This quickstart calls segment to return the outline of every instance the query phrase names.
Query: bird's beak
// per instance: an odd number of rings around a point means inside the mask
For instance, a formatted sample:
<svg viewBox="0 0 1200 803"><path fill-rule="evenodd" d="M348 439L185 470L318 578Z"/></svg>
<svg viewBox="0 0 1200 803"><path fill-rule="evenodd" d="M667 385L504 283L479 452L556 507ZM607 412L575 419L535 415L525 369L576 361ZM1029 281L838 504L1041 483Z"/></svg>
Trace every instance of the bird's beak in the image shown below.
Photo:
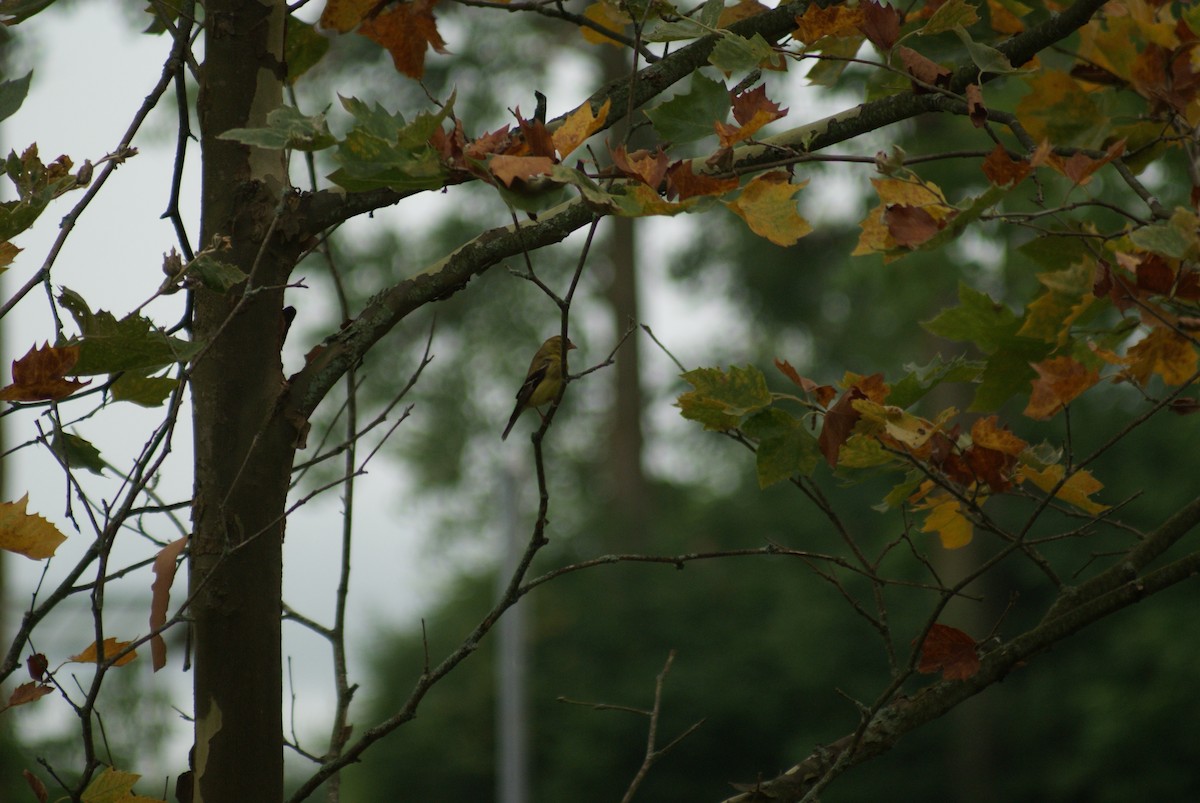
<svg viewBox="0 0 1200 803"><path fill-rule="evenodd" d="M575 344L568 340L567 343L567 351L572 350L577 348Z"/></svg>

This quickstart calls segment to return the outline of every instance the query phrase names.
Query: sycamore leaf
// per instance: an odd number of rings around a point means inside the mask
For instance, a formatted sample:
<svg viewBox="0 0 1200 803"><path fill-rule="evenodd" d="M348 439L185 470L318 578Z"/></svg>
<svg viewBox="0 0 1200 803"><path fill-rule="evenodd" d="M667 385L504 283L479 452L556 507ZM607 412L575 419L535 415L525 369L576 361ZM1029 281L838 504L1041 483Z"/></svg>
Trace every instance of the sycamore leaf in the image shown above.
<svg viewBox="0 0 1200 803"><path fill-rule="evenodd" d="M738 188L740 182L736 176L719 178L706 174L695 174L691 160L682 160L671 165L667 171L668 197L677 198L681 201L697 197L722 195Z"/></svg>
<svg viewBox="0 0 1200 803"><path fill-rule="evenodd" d="M780 246L790 246L812 231L812 227L796 210L794 196L808 184L807 180L796 184L790 183L788 175L780 170L757 176L751 180L735 199L726 203L727 207L744 220L753 232Z"/></svg>
<svg viewBox="0 0 1200 803"><path fill-rule="evenodd" d="M80 373L76 367L80 354L80 348L76 346L50 347L47 342L42 348L31 347L25 356L12 362L12 383L0 390L0 399L11 401L26 401L55 400L65 398L91 382L64 379L66 374L76 375Z"/></svg>
<svg viewBox="0 0 1200 803"><path fill-rule="evenodd" d="M645 113L662 138L677 143L693 141L714 134L714 122L724 121L728 115L732 104L724 84L708 78L701 73L693 73L691 89L688 93L676 96L645 111Z"/></svg>
<svg viewBox="0 0 1200 803"><path fill-rule="evenodd" d="M818 439L818 445L828 464L835 469L839 464L839 453L843 444L848 440L861 415L854 405L854 401L867 398L866 394L858 386L852 386L847 389L833 406L826 412L822 429Z"/></svg>
<svg viewBox="0 0 1200 803"><path fill-rule="evenodd" d="M20 156L11 151L0 172L7 175L15 187L17 200L0 202L0 241L9 240L32 225L51 201L65 193L88 184L92 167L90 163L86 163L75 173L71 173L72 160L64 155L60 156L49 165L43 164L38 154L38 148L36 144L29 146Z"/></svg>
<svg viewBox="0 0 1200 803"><path fill-rule="evenodd" d="M860 28L868 39L878 48L885 52L890 50L900 38L900 29L902 20L899 8L894 5L881 3L876 0L869 0L859 5L863 8L864 21Z"/></svg>
<svg viewBox="0 0 1200 803"><path fill-rule="evenodd" d="M1072 145L1093 148L1100 146L1111 129L1111 119L1097 104L1090 93L1066 73L1058 70L1040 70L1026 79L1031 91L1017 103L1017 115L1035 141L1047 140L1058 146Z"/></svg>
<svg viewBox="0 0 1200 803"><path fill-rule="evenodd" d="M644 149L629 153L626 146L622 145L611 151L613 166L624 175L636 179L656 191L662 184L671 166L669 158L660 146L653 154ZM677 161L676 166L684 164Z"/></svg>
<svg viewBox="0 0 1200 803"><path fill-rule="evenodd" d="M51 450L64 464L73 469L78 468L83 468L97 475L102 475L104 469L107 465L99 451L92 443L81 437L64 431L55 434L50 446Z"/></svg>
<svg viewBox="0 0 1200 803"><path fill-rule="evenodd" d="M1006 427L998 427L996 416L980 417L972 424L971 435L973 444L1003 453L1012 456L1018 456L1028 448L1029 443L1013 433Z"/></svg>
<svg viewBox="0 0 1200 803"><path fill-rule="evenodd" d="M975 8L964 0L950 0L938 6L924 26L916 31L919 35L934 35L950 31L960 26L969 26L977 22L979 18Z"/></svg>
<svg viewBox="0 0 1200 803"><path fill-rule="evenodd" d="M1099 376L1097 370L1086 367L1069 356L1061 356L1033 365L1038 377L1032 384L1032 392L1024 414L1035 420L1047 420L1056 414L1082 393L1099 382Z"/></svg>
<svg viewBox="0 0 1200 803"><path fill-rule="evenodd" d="M772 398L763 374L753 366L742 368L731 366L728 372L707 368L692 370L682 375L683 379L693 386L694 390L682 393L676 401L684 418L702 423L706 429L723 430L735 428L745 415L764 409L771 404Z"/></svg>
<svg viewBox="0 0 1200 803"><path fill-rule="evenodd" d="M95 641L82 652L69 658L70 662L87 663L99 663L101 657ZM128 641L124 642L119 641L114 637L108 637L103 642L104 661L110 661L112 656L129 646L132 642ZM134 660L137 656L136 650L131 650L114 662L113 666L123 666Z"/></svg>
<svg viewBox="0 0 1200 803"><path fill-rule="evenodd" d="M713 48L709 56L709 63L728 75L747 72L759 67L770 68L779 66L782 62L782 58L762 35L757 33L752 38L746 38L724 30L721 37Z"/></svg>
<svg viewBox="0 0 1200 803"><path fill-rule="evenodd" d="M944 680L965 680L971 678L979 671L980 665L976 642L964 632L958 629L935 623L931 627L921 646L921 654L917 669L924 674L932 674L940 671Z"/></svg>
<svg viewBox="0 0 1200 803"><path fill-rule="evenodd" d="M560 158L564 159L605 124L611 105L611 99L607 99L597 113L593 115L590 103L586 102L568 116L560 127L553 132L552 137Z"/></svg>
<svg viewBox="0 0 1200 803"><path fill-rule="evenodd" d="M367 13L374 9L378 4L377 0L326 0L326 4L319 21L320 27L334 30L340 33L348 32L358 26L363 20Z"/></svg>
<svg viewBox="0 0 1200 803"><path fill-rule="evenodd" d="M760 488L765 488L796 475L811 476L821 458L817 441L804 422L777 408L768 408L748 418L741 428L746 434L758 440L756 455L756 470Z"/></svg>
<svg viewBox="0 0 1200 803"><path fill-rule="evenodd" d="M1129 349L1126 358L1126 373L1140 385L1146 385L1152 373L1158 374L1166 385L1175 386L1184 384L1197 372L1198 359L1196 348L1191 342L1171 329L1160 327L1154 329L1143 339Z"/></svg>
<svg viewBox="0 0 1200 803"><path fill-rule="evenodd" d="M599 27L618 34L622 33L626 27L632 24L632 19L616 3L609 0L599 0L588 5L583 12L584 17ZM624 44L592 28L581 26L580 31L585 41L591 44L607 44L615 47L624 48Z"/></svg>
<svg viewBox="0 0 1200 803"><path fill-rule="evenodd" d="M9 117L19 109L28 93L32 74L32 70L20 78L0 82L0 121Z"/></svg>
<svg viewBox="0 0 1200 803"><path fill-rule="evenodd" d="M978 381L986 364L980 361L968 360L961 356L945 363L938 354L927 365L921 366L906 364L903 369L908 373L893 385L888 401L898 407L907 408L916 402L937 386L944 383L974 383Z"/></svg>
<svg viewBox="0 0 1200 803"><path fill-rule="evenodd" d="M1094 515L1108 509L1108 505L1101 504L1089 498L1093 494L1104 488L1103 484L1097 480L1087 470L1080 470L1073 473L1054 496L1078 508ZM1063 478L1066 469L1060 464L1054 464L1041 471L1029 465L1021 466L1018 472L1018 480L1029 481L1043 491L1049 493Z"/></svg>
<svg viewBox="0 0 1200 803"><path fill-rule="evenodd" d="M973 524L963 515L959 500L945 496L942 500L931 505L921 532L937 532L942 545L946 549L957 549L969 544L973 536Z"/></svg>
<svg viewBox="0 0 1200 803"><path fill-rule="evenodd" d="M15 502L0 503L0 548L23 555L33 560L42 560L53 556L57 548L66 538L54 525L39 515L26 513L28 493Z"/></svg>
<svg viewBox="0 0 1200 803"><path fill-rule="evenodd" d="M288 73L287 82L292 85L306 72L314 66L324 57L330 46L330 40L317 32L314 26L290 15L286 25L285 57Z"/></svg>
<svg viewBox="0 0 1200 803"><path fill-rule="evenodd" d="M114 401L126 401L148 408L160 407L178 386L179 381L170 377L142 376L128 372L120 375L110 387L110 392Z"/></svg>
<svg viewBox="0 0 1200 803"><path fill-rule="evenodd" d="M792 37L809 47L825 37L845 37L858 35L861 27L865 22L865 15L861 5L851 7L840 4L833 4L823 7L813 3L807 6L803 14L796 18L797 28Z"/></svg>
<svg viewBox="0 0 1200 803"><path fill-rule="evenodd" d="M146 372L156 370L175 363L186 362L200 350L201 344L195 341L186 341L166 334L148 319L136 314L129 315L119 321L109 312L101 310L93 313L80 295L63 287L58 299L75 318L83 337L74 339L71 344L79 348L79 360L71 371L77 375L92 375L114 373L123 371Z"/></svg>
<svg viewBox="0 0 1200 803"><path fill-rule="evenodd" d="M220 134L218 138L269 149L290 149L304 151L317 151L330 147L336 143L335 137L330 133L324 114L306 116L293 106L283 106L268 113L265 128L231 128Z"/></svg>
<svg viewBox="0 0 1200 803"><path fill-rule="evenodd" d="M1 711L13 707L26 704L34 701L53 692L55 687L47 683L41 683L30 681L17 686L11 693L6 706Z"/></svg>
<svg viewBox="0 0 1200 803"><path fill-rule="evenodd" d="M432 11L438 0L413 0L396 4L365 20L359 28L358 33L369 38L384 47L391 54L396 70L411 78L420 79L424 74L426 50L430 48L440 54L448 53L445 42L440 36Z"/></svg>
<svg viewBox="0 0 1200 803"><path fill-rule="evenodd" d="M164 546L154 558L153 571L155 578L152 584L152 598L149 625L152 631L166 623L170 592L177 568L177 560L187 543L189 537L185 536ZM160 634L154 634L150 640L153 671L157 672L166 665L166 643Z"/></svg>
<svg viewBox="0 0 1200 803"><path fill-rule="evenodd" d="M107 766L88 786L81 795L81 803L166 803L160 799L147 797L134 794L132 790L135 783L140 779L141 775L116 770Z"/></svg>

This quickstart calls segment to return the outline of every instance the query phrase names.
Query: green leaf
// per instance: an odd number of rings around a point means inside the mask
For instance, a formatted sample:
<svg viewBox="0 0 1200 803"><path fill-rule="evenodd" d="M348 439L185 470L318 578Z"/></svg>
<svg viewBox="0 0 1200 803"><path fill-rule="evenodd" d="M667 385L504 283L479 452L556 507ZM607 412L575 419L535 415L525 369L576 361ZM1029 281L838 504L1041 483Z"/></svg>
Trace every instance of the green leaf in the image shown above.
<svg viewBox="0 0 1200 803"><path fill-rule="evenodd" d="M703 423L706 429L724 430L736 427L743 416L768 407L773 401L763 373L753 366L741 368L734 366L727 373L717 369L704 368L690 371L681 376L693 386L694 390L681 394L678 401L683 417Z"/></svg>
<svg viewBox="0 0 1200 803"><path fill-rule="evenodd" d="M127 401L143 407L152 408L161 406L178 385L178 380L167 377L150 377L129 373L124 373L109 387L114 401Z"/></svg>
<svg viewBox="0 0 1200 803"><path fill-rule="evenodd" d="M337 141L330 132L324 114L306 116L293 106L284 106L270 112L267 117L267 128L236 128L225 131L217 138L240 142L244 144L269 149L290 149L304 151L317 151L333 146Z"/></svg>
<svg viewBox="0 0 1200 803"><path fill-rule="evenodd" d="M893 384L887 399L889 404L902 408L909 407L937 386L946 382L958 383L978 381L986 365L985 361L969 360L961 355L948 362L944 362L938 354L927 365L921 366L907 364L903 367L908 373L900 380Z"/></svg>
<svg viewBox="0 0 1200 803"><path fill-rule="evenodd" d="M19 109L27 95L32 75L32 71L21 78L0 82L0 122L14 114Z"/></svg>
<svg viewBox="0 0 1200 803"><path fill-rule="evenodd" d="M197 280L208 289L223 293L245 281L247 275L233 264L221 260L209 254L200 254L188 265L186 271L188 276Z"/></svg>
<svg viewBox="0 0 1200 803"><path fill-rule="evenodd" d="M724 84L708 78L698 72L692 76L691 91L683 95L678 95L644 112L662 137L676 143L693 141L715 134L714 123L718 121L724 122L727 118L731 107L731 102Z"/></svg>
<svg viewBox="0 0 1200 803"><path fill-rule="evenodd" d="M976 291L964 283L959 282L959 306L943 310L933 319L921 324L928 332L951 340L973 342L985 353L994 352L1002 342L1013 336L1019 327L1021 321L1006 305L995 302L987 295Z"/></svg>
<svg viewBox="0 0 1200 803"><path fill-rule="evenodd" d="M314 26L292 16L288 16L285 46L285 56L288 72L287 82L292 85L306 72L321 60L329 49L330 40L317 32Z"/></svg>
<svg viewBox="0 0 1200 803"><path fill-rule="evenodd" d="M921 471L913 470L906 475L905 480L893 487L880 503L873 506L874 510L883 513L900 508L925 479L925 475Z"/></svg>
<svg viewBox="0 0 1200 803"><path fill-rule="evenodd" d="M373 108L357 98L341 98L342 106L356 119L356 124L339 145L333 158L342 166L328 177L347 190L356 191L385 188L399 191L441 188L447 173L439 155L428 143L429 138L451 112L454 100L454 95L437 113L421 113L410 125L401 115L388 112L377 103Z"/></svg>
<svg viewBox="0 0 1200 803"><path fill-rule="evenodd" d="M852 37L826 37L821 40L818 47L807 52L819 53L830 58L816 59L806 76L810 84L829 87L836 86L839 78L850 63L849 60L857 54L865 40L865 35ZM892 86L886 89L882 94L890 95L900 91L907 91L912 84L905 78L899 75ZM873 81L880 77L893 76L897 74L884 70L872 71L869 81Z"/></svg>
<svg viewBox="0 0 1200 803"><path fill-rule="evenodd" d="M1038 237L1018 247L1018 251L1035 263L1045 269L1059 269L1062 265L1075 263L1081 259L1087 251L1082 237L1058 236L1050 235Z"/></svg>
<svg viewBox="0 0 1200 803"><path fill-rule="evenodd" d="M199 351L200 343L168 336L145 317L130 315L119 321L108 311L92 312L78 294L63 287L58 299L74 317L81 331L81 337L71 339L69 345L80 345L80 357L73 369L73 375L82 376L115 373L125 371L145 373L173 364L187 361Z"/></svg>
<svg viewBox="0 0 1200 803"><path fill-rule="evenodd" d="M817 440L803 421L777 408L769 408L750 417L742 426L743 432L759 441L756 456L756 470L760 488L766 488L774 484L788 479L797 473L803 476L811 476L822 459Z"/></svg>
<svg viewBox="0 0 1200 803"><path fill-rule="evenodd" d="M991 47L974 41L962 27L958 26L952 29L962 42L967 51L969 56L982 73L1005 74L1023 71L1014 68L1008 58L1001 52Z"/></svg>
<svg viewBox="0 0 1200 803"><path fill-rule="evenodd" d="M59 432L54 437L50 446L52 452L71 468L82 468L101 476L107 464L96 447L91 443L83 438L67 432Z"/></svg>
<svg viewBox="0 0 1200 803"><path fill-rule="evenodd" d="M1 172L7 175L16 187L18 200L0 203L0 242L7 240L30 227L52 200L73 189L87 185L83 175L70 173L71 160L63 155L47 166L42 163L35 143L19 156L12 151L5 161Z"/></svg>
<svg viewBox="0 0 1200 803"><path fill-rule="evenodd" d="M917 33L921 35L934 35L966 26L970 26L979 20L975 7L970 5L963 0L949 0L937 8L928 21Z"/></svg>
<svg viewBox="0 0 1200 803"><path fill-rule="evenodd" d="M978 412L989 412L998 409L1002 404L1015 395L1027 395L1031 390L1031 383L1037 376L1030 364L1042 361L1054 349L1052 344L1028 338L1012 337L988 357L976 394L969 409Z"/></svg>
<svg viewBox="0 0 1200 803"><path fill-rule="evenodd" d="M728 75L748 72L766 61L773 65L777 66L781 57L774 50L769 42L757 33L750 39L728 32L724 33L709 55L709 63L721 70Z"/></svg>
<svg viewBox="0 0 1200 803"><path fill-rule="evenodd" d="M0 0L0 24L7 25L13 25L18 24L40 12L53 4L56 0Z"/></svg>
<svg viewBox="0 0 1200 803"><path fill-rule="evenodd" d="M1194 232L1184 232L1174 220L1166 223L1145 226L1130 233L1130 240L1141 249L1175 259L1185 259L1196 244Z"/></svg>

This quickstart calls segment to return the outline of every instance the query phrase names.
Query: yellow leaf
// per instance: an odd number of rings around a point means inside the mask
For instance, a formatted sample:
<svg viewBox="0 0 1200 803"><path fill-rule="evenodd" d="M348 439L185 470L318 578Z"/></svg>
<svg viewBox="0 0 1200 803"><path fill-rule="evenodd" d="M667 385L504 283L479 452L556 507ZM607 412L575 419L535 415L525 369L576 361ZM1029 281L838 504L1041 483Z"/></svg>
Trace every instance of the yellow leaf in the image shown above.
<svg viewBox="0 0 1200 803"><path fill-rule="evenodd" d="M1085 469L1072 474L1058 491L1056 497L1088 513L1096 514L1108 509L1109 506L1090 500L1089 496L1105 487ZM1041 472L1029 466L1022 466L1018 472L1018 478L1023 481L1027 480L1047 493L1062 480L1065 470L1062 465L1054 464Z"/></svg>
<svg viewBox="0 0 1200 803"><path fill-rule="evenodd" d="M53 556L58 546L67 539L54 525L39 515L26 513L28 494L16 502L0 503L0 548L20 554L34 560L46 559Z"/></svg>
<svg viewBox="0 0 1200 803"><path fill-rule="evenodd" d="M112 656L124 649L133 642L121 642L113 637L105 638L103 643L104 651L104 660L108 661ZM73 662L86 663L98 663L98 651L95 641L82 652L68 659ZM114 666L123 666L134 660L137 655L136 650L132 650L114 662Z"/></svg>
<svg viewBox="0 0 1200 803"><path fill-rule="evenodd" d="M1128 372L1138 384L1144 385L1152 373L1158 373L1166 385L1182 385L1196 372L1198 360L1196 350L1189 341L1167 328L1155 328L1148 336L1127 351Z"/></svg>
<svg viewBox="0 0 1200 803"><path fill-rule="evenodd" d="M921 532L937 532L943 547L947 549L957 549L969 544L973 536L973 524L961 513L959 501L947 498L933 506L926 518Z"/></svg>
<svg viewBox="0 0 1200 803"><path fill-rule="evenodd" d="M725 203L733 212L743 219L753 232L780 246L790 246L812 231L812 227L796 210L794 195L807 185L807 180L797 184L790 183L785 173L773 172L756 177L748 183L735 200Z"/></svg>
<svg viewBox="0 0 1200 803"><path fill-rule="evenodd" d="M616 3L603 0L598 0L584 9L583 16L600 27L619 34L632 22L631 18L620 9ZM623 44L591 28L581 26L580 30L584 39L591 44L605 44L623 48Z"/></svg>
<svg viewBox="0 0 1200 803"><path fill-rule="evenodd" d="M592 114L590 103L586 102L568 116L563 123L552 135L554 146L563 160L594 133L601 128L606 120L611 104L611 98L605 102L596 115Z"/></svg>

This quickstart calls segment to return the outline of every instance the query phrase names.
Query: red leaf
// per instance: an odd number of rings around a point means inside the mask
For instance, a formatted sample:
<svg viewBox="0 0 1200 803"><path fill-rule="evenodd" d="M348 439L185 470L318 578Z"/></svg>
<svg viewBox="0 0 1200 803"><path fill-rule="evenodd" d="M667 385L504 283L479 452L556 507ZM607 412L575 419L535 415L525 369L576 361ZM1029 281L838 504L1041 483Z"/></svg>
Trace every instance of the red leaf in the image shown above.
<svg viewBox="0 0 1200 803"><path fill-rule="evenodd" d="M884 212L884 221L890 233L898 245L905 247L917 247L934 236L945 226L944 222L936 220L924 207L897 204L889 206Z"/></svg>
<svg viewBox="0 0 1200 803"><path fill-rule="evenodd" d="M890 50L898 40L900 35L901 15L895 6L889 5L882 5L872 0L861 5L865 20L859 28L863 33L875 46L884 51Z"/></svg>
<svg viewBox="0 0 1200 803"><path fill-rule="evenodd" d="M33 682L27 682L16 687L11 694L8 703L8 707L13 707L34 701L54 691L54 687L48 684L40 684Z"/></svg>
<svg viewBox="0 0 1200 803"><path fill-rule="evenodd" d="M934 623L921 646L921 656L918 668L919 672L929 674L941 671L944 680L965 680L975 675L980 667L975 641L964 632L958 629Z"/></svg>
<svg viewBox="0 0 1200 803"><path fill-rule="evenodd" d="M826 413L823 427L818 439L818 445L830 466L836 468L840 447L849 437L861 415L853 406L853 400L868 398L858 387L850 387Z"/></svg>
<svg viewBox="0 0 1200 803"><path fill-rule="evenodd" d="M34 794L40 803L47 803L48 799L48 791L42 781L28 770L23 770L22 774L26 780Z"/></svg>
<svg viewBox="0 0 1200 803"><path fill-rule="evenodd" d="M36 681L45 681L49 665L48 660L44 654L40 653L36 653L29 656L27 660L27 669L32 679Z"/></svg>

